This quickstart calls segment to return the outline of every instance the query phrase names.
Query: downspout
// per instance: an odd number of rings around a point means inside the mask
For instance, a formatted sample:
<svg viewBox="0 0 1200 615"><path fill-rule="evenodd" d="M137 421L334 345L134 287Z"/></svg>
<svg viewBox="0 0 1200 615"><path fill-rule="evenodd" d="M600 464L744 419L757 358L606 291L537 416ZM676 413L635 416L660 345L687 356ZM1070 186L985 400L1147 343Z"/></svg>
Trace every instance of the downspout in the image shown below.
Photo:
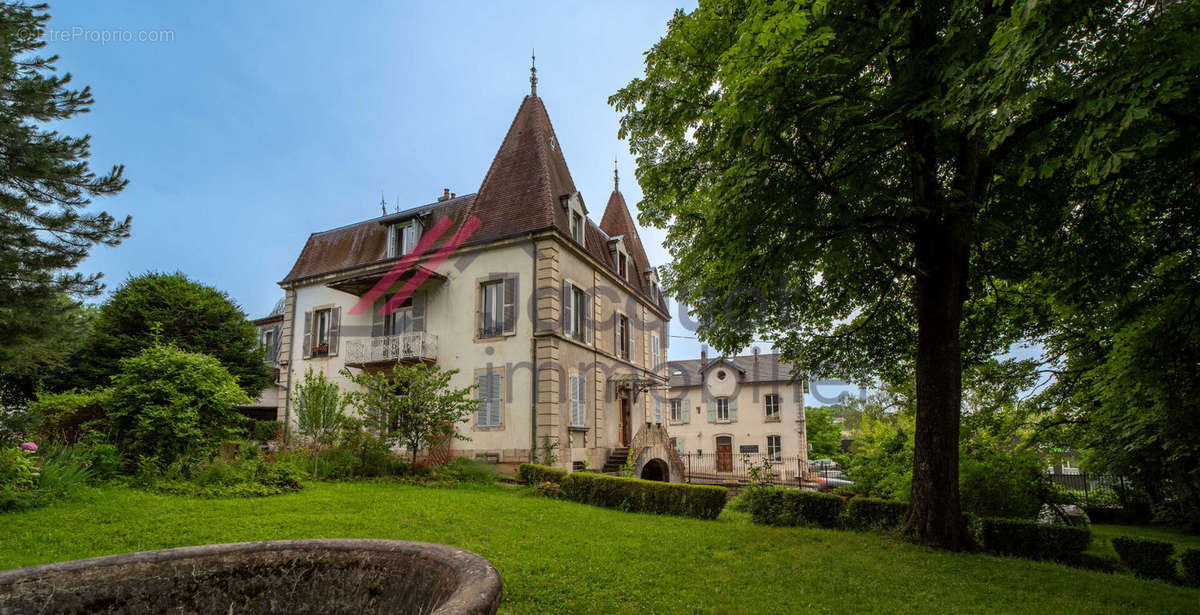
<svg viewBox="0 0 1200 615"><path fill-rule="evenodd" d="M530 313L532 335L531 336L531 379L531 432L530 463L536 463L535 453L537 446L537 428L538 412L537 408L538 392L538 380L539 366L537 362L537 331L539 319L538 308L538 300L537 273L539 254L536 243L531 234L530 240L533 250L531 286L534 290L533 299L533 306Z"/></svg>

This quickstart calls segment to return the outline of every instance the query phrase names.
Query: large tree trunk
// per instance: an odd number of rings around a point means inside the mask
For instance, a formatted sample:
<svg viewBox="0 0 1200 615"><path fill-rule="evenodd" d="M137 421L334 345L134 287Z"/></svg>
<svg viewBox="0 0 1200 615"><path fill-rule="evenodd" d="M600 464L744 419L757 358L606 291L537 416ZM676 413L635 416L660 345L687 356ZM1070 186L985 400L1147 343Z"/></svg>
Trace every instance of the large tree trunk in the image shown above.
<svg viewBox="0 0 1200 615"><path fill-rule="evenodd" d="M963 550L973 546L960 510L958 483L959 422L961 395L961 364L960 323L965 296L968 259L966 215L952 210L942 214L931 213L921 224L916 240L915 253L919 274L916 281L918 329L916 368L916 425L910 509L904 524L904 531L917 541L953 550Z"/></svg>

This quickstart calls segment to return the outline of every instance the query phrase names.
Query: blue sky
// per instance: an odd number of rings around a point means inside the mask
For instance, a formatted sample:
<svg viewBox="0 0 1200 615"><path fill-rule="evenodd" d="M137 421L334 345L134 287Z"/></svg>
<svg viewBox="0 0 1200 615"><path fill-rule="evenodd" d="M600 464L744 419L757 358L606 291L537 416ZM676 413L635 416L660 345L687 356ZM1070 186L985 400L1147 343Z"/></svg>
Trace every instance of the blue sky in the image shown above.
<svg viewBox="0 0 1200 615"><path fill-rule="evenodd" d="M134 218L132 237L118 248L97 248L82 269L104 272L110 291L130 275L152 270L178 271L228 292L252 317L267 313L282 293L276 283L286 275L309 234L378 215L381 191L391 206L409 207L433 201L447 187L460 194L476 191L528 87L530 51L536 48L539 86L576 184L599 217L612 185L612 158L618 158L626 201L634 206L641 198L627 144L617 139L619 117L606 98L644 71L643 53L661 37L674 10L695 4L674 2L366 2L335 8L328 3L280 2L147 3L112 1L52 4L48 52L61 55L58 68L73 74L76 85L91 85L96 99L92 112L55 126L67 134L91 133L94 170L125 163L130 185L121 195L99 201L94 207ZM651 262L662 265L668 257L661 230L640 229ZM697 358L700 342L686 337L672 337L670 359ZM672 336L692 336L675 318Z"/></svg>

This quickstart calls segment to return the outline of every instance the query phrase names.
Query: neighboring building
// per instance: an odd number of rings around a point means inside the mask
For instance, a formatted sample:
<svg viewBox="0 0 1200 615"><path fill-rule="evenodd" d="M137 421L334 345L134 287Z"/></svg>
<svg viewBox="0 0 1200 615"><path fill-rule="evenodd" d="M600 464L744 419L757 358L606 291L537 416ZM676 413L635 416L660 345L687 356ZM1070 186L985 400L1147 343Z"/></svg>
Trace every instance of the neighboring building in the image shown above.
<svg viewBox="0 0 1200 615"><path fill-rule="evenodd" d="M779 354L760 354L756 348L752 355L709 359L703 350L700 360L670 361L670 389L665 399L669 433L691 479L699 482L708 479L718 480L732 476L745 476L745 461L758 462L765 458L777 465L777 475L781 480L794 481L807 472L808 456L806 437L804 396L806 384L801 374L797 374L791 364L781 361Z"/></svg>
<svg viewBox="0 0 1200 615"><path fill-rule="evenodd" d="M256 327L258 341L265 351L264 361L272 370L275 377L272 385L262 391L251 405L239 407L240 413L257 420L276 420L278 416L278 409L284 398L284 390L280 383L280 368L279 361L284 315L285 300L280 299L268 316L250 321Z"/></svg>
<svg viewBox="0 0 1200 615"><path fill-rule="evenodd" d="M525 97L477 193L457 196L446 189L438 201L312 235L282 283L286 296L281 326L280 383L288 391L311 366L347 389L353 386L340 371L387 370L398 363L427 362L458 371L454 386L478 385L479 410L458 430L470 440L452 442L454 453L512 463L528 461L548 445L554 448L558 467L599 467L628 446L663 457L650 449L666 442L662 426L656 427L652 396L638 393L666 385L667 306L616 180L599 224L595 224L573 181L533 78L531 95ZM295 414L285 393L277 404L277 418L295 427ZM353 314L355 305L382 286L389 290L364 313ZM389 284L385 277L398 262L402 273ZM402 298L395 310L381 309L393 295ZM429 247L420 244L426 236L433 238ZM419 265L408 265L416 252Z"/></svg>

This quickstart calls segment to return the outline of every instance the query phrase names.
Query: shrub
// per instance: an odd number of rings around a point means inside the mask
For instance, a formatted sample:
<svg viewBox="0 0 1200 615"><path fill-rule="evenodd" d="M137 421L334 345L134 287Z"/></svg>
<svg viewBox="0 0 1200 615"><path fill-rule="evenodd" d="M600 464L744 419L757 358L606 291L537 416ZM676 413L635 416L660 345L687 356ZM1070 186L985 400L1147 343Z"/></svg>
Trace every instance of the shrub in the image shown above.
<svg viewBox="0 0 1200 615"><path fill-rule="evenodd" d="M778 488L756 488L748 492L748 505L752 521L757 524L780 526L816 526L828 528L839 527L841 516L845 507L845 501L839 496L812 492Z"/></svg>
<svg viewBox="0 0 1200 615"><path fill-rule="evenodd" d="M898 527L901 523L908 510L908 504L901 502L872 498L856 497L848 501L845 509L844 524L846 528L859 530L888 529Z"/></svg>
<svg viewBox="0 0 1200 615"><path fill-rule="evenodd" d="M292 492L301 489L300 480L303 476L302 472L292 464L271 462L259 455L249 455L228 461L218 457L200 465L190 477L180 476L165 478L156 478L148 484L153 491L171 494L207 497L258 497Z"/></svg>
<svg viewBox="0 0 1200 615"><path fill-rule="evenodd" d="M529 463L524 463L519 466L518 473L518 479L523 483L529 485L537 485L546 482L561 484L563 480L569 473L564 470L562 470L548 466Z"/></svg>
<svg viewBox="0 0 1200 615"><path fill-rule="evenodd" d="M248 435L249 439L259 442L268 442L273 441L280 437L282 429L282 423L274 420L256 420L250 426Z"/></svg>
<svg viewBox="0 0 1200 615"><path fill-rule="evenodd" d="M564 498L578 502L635 512L689 516L704 519L715 519L724 507L728 491L722 487L659 482L631 478L615 477L583 472L574 472L561 480L561 493Z"/></svg>
<svg viewBox="0 0 1200 615"><path fill-rule="evenodd" d="M41 441L47 441L63 444L73 444L91 429L102 425L111 397L107 389L52 394L40 394L37 400L30 403L27 411L29 435Z"/></svg>
<svg viewBox="0 0 1200 615"><path fill-rule="evenodd" d="M1167 542L1122 536L1112 539L1112 546L1123 562L1131 568L1137 577L1148 579L1174 580L1176 572L1176 567L1173 559L1174 545Z"/></svg>
<svg viewBox="0 0 1200 615"><path fill-rule="evenodd" d="M238 386L237 382L214 357L187 352L168 346L154 346L133 357L121 361L121 372L113 376L112 397L108 420L114 443L130 457L157 457L160 463L169 465L193 451L201 458L210 457L220 442L236 437L242 418L233 408L238 404L249 403L249 398Z"/></svg>
<svg viewBox="0 0 1200 615"><path fill-rule="evenodd" d="M1200 587L1200 549L1187 549L1180 555L1180 562L1182 566L1184 579L1187 584L1196 587Z"/></svg>
<svg viewBox="0 0 1200 615"><path fill-rule="evenodd" d="M984 518L977 521L976 526L983 548L994 553L1070 563L1078 561L1091 540L1091 532L1087 529L1055 525L1041 524L1031 521L1015 519Z"/></svg>
<svg viewBox="0 0 1200 615"><path fill-rule="evenodd" d="M320 460L317 476L339 479L384 477L395 474L400 467L400 461L392 451L388 442L372 433L362 429L354 429L345 432L340 443L324 452Z"/></svg>
<svg viewBox="0 0 1200 615"><path fill-rule="evenodd" d="M960 498L962 509L985 517L1023 519L1034 519L1042 503L1048 499L1052 486L1044 476L1041 460L1030 451L1009 451L999 447L977 443L973 446L964 446L960 467L959 480Z"/></svg>
<svg viewBox="0 0 1200 615"><path fill-rule="evenodd" d="M440 482L486 484L492 484L500 477L493 465L482 462L464 458L455 458L444 464L433 468L433 474L436 480Z"/></svg>

